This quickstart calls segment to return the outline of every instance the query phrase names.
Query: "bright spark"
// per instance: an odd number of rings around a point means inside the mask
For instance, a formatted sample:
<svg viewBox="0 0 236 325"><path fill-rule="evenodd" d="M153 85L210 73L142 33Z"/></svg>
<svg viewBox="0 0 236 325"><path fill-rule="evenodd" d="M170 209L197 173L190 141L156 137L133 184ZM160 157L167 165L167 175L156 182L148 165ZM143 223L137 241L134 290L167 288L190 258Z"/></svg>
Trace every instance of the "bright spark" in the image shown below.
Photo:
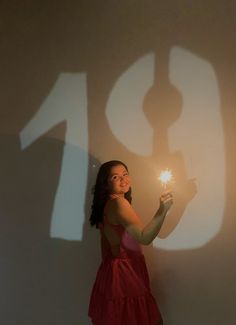
<svg viewBox="0 0 236 325"><path fill-rule="evenodd" d="M159 179L162 183L166 185L172 178L173 176L172 177L172 172L168 169L164 170L160 173Z"/></svg>

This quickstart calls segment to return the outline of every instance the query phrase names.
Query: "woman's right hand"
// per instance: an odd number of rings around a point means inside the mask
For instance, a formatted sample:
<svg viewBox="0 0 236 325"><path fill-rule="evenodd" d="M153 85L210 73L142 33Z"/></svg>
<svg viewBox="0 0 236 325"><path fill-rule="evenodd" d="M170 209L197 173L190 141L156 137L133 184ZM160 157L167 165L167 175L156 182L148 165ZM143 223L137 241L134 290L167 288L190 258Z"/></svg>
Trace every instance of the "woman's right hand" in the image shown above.
<svg viewBox="0 0 236 325"><path fill-rule="evenodd" d="M163 192L160 197L160 208L163 212L167 212L169 210L173 203L173 196L171 192L169 191L165 191L167 192Z"/></svg>

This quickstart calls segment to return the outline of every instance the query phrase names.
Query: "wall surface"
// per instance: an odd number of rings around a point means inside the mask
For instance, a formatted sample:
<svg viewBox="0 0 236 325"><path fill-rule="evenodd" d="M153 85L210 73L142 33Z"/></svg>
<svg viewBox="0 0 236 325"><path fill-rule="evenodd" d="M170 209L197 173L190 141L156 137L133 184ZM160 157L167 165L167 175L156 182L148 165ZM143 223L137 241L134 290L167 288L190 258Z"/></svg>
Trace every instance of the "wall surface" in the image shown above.
<svg viewBox="0 0 236 325"><path fill-rule="evenodd" d="M234 1L144 1L97 1L53 1L1 1L0 8L0 147L1 151L0 168L0 323L6 325L63 325L90 324L87 314L89 296L100 260L99 233L88 224L91 201L91 191L99 165L107 160L116 159L124 161L129 167L132 178L133 204L137 212L146 223L158 208L160 194L163 189L157 178L161 170L167 168L172 169L174 181L170 186L174 193L175 203L163 226L158 238L144 250L150 275L152 290L158 302L166 325L232 325L235 319L236 225L235 129L236 121L236 45L235 41L236 19L236 6Z"/></svg>

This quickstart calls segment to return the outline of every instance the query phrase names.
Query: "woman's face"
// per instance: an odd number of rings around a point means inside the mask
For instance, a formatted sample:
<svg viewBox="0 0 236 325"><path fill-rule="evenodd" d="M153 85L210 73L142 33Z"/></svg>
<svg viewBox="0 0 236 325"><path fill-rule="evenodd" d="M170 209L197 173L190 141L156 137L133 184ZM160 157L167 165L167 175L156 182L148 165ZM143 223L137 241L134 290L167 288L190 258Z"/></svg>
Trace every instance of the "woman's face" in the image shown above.
<svg viewBox="0 0 236 325"><path fill-rule="evenodd" d="M108 187L110 194L114 194L122 196L129 191L131 183L131 180L128 172L126 168L122 165L118 165L113 167L112 166L108 179Z"/></svg>

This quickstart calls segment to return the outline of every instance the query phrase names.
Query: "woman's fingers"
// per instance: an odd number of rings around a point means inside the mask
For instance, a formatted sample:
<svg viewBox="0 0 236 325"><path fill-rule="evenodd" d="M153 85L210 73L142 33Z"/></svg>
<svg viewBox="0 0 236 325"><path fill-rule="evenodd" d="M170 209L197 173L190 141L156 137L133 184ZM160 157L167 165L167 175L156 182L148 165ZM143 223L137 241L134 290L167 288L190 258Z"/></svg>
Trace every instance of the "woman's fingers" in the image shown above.
<svg viewBox="0 0 236 325"><path fill-rule="evenodd" d="M161 197L161 202L163 202L163 203L172 199L173 199L173 196L171 192L166 192L162 194Z"/></svg>
<svg viewBox="0 0 236 325"><path fill-rule="evenodd" d="M162 194L160 198L160 203L163 207L164 209L169 210L173 203L173 196L171 192L166 192L162 193Z"/></svg>

